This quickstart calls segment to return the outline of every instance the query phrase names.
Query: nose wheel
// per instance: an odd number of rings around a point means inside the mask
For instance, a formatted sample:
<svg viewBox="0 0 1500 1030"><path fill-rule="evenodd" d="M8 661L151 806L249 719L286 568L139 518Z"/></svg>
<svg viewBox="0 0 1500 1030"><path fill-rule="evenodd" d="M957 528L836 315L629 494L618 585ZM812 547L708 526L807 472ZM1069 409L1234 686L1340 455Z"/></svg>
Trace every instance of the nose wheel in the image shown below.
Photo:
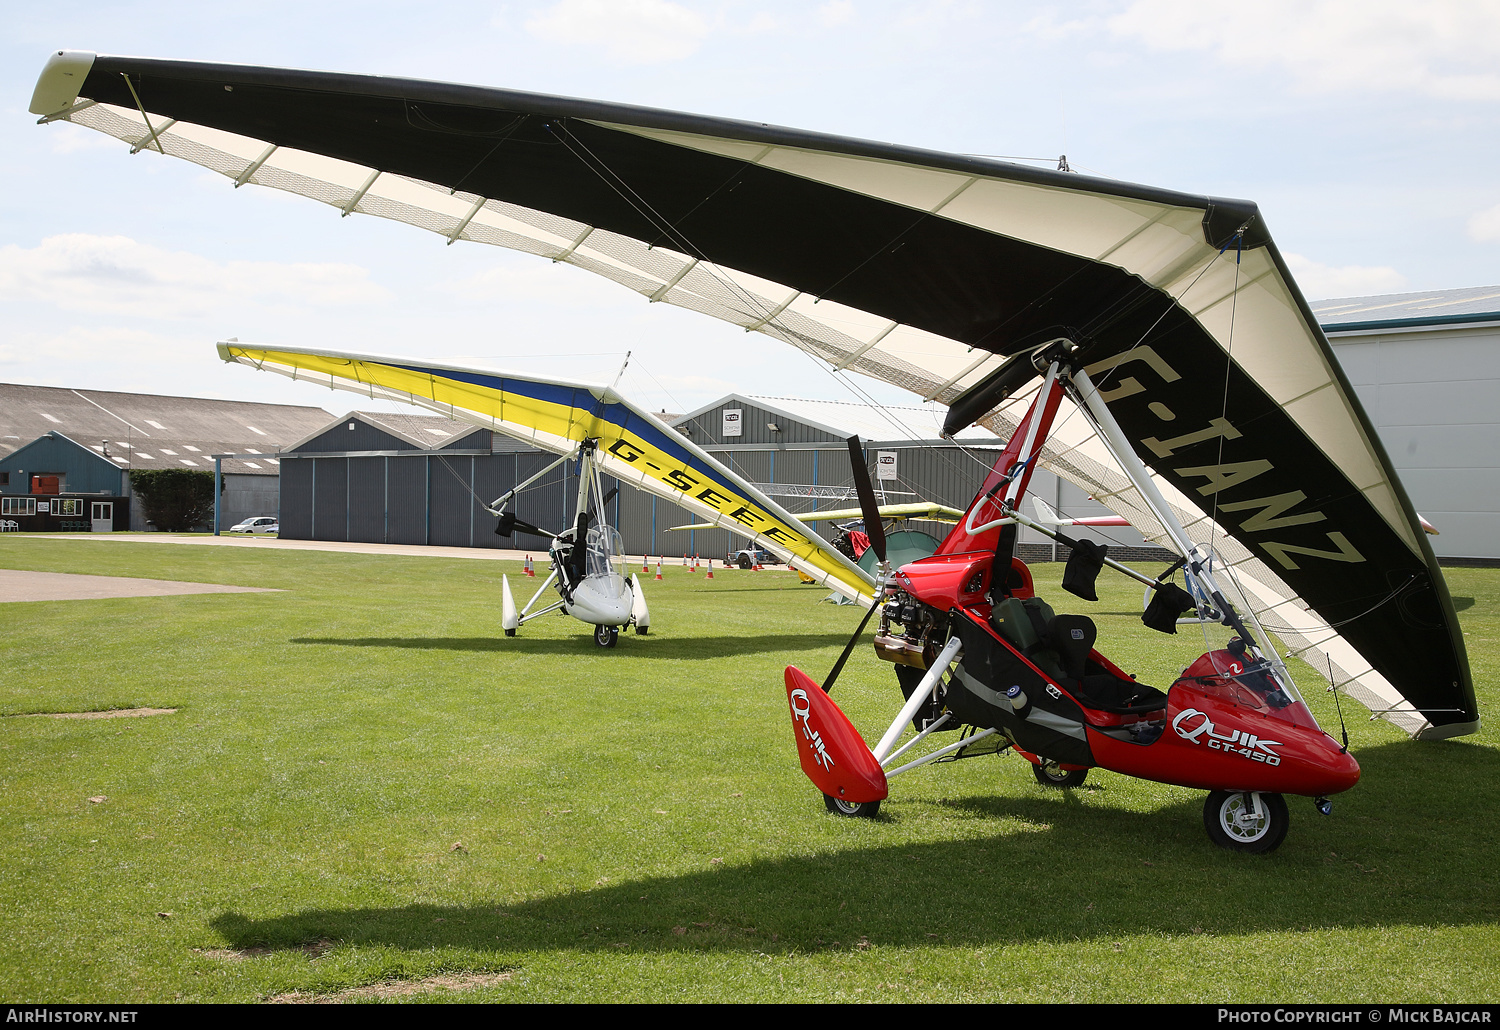
<svg viewBox="0 0 1500 1030"><path fill-rule="evenodd" d="M616 646L618 638L618 627L600 625L595 627L594 641L599 647L612 648Z"/></svg>
<svg viewBox="0 0 1500 1030"><path fill-rule="evenodd" d="M1203 816L1208 835L1215 844L1226 849L1248 853L1268 853L1275 850L1283 842L1289 827L1288 809L1281 794L1215 791L1206 798Z"/></svg>
<svg viewBox="0 0 1500 1030"><path fill-rule="evenodd" d="M865 802L852 802L825 794L825 806L830 813L844 817L859 818L876 818L880 808L881 801Z"/></svg>

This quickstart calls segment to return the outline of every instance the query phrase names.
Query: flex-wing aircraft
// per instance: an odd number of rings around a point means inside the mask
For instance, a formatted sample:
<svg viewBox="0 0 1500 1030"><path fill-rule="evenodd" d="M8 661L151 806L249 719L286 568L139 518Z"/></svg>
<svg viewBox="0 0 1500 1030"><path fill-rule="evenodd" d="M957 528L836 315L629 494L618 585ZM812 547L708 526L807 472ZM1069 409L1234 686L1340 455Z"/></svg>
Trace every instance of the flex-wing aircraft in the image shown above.
<svg viewBox="0 0 1500 1030"><path fill-rule="evenodd" d="M1461 632L1435 556L1391 463L1254 204L752 123L486 88L371 76L117 57L60 50L46 63L30 107L45 122L67 120L122 138L135 153L160 152L216 170L238 185L260 184L312 197L344 214L367 213L407 222L446 237L507 247L591 270L654 300L691 308L793 345L837 367L872 375L949 406L955 427L975 422L1013 440L1043 385L1015 370L1053 340L1069 345L1056 375L1096 391L1064 389L1032 462L1078 484L1154 541L1177 551L1194 578L1213 561L1225 606L1241 613L1260 660L1287 676L1280 648L1329 670L1331 685L1418 738L1473 733L1479 718Z"/></svg>
<svg viewBox="0 0 1500 1030"><path fill-rule="evenodd" d="M552 570L525 606L517 608L507 577L502 577L502 630L511 637L529 620L559 610L594 627L594 641L602 647L615 647L622 626L646 633L651 623L640 579L623 573L618 531L604 518L608 499L600 479L605 474L677 504L779 556L846 597L868 603L874 595L871 577L791 515L701 449L607 385L347 352L261 347L228 340L217 345L222 360L377 399L401 401L485 428L559 455L559 459L488 504L502 537L518 531L548 539ZM508 507L521 491L567 462L578 462L579 491L572 524L553 531L522 521ZM537 607L547 587L555 587L558 601Z"/></svg>

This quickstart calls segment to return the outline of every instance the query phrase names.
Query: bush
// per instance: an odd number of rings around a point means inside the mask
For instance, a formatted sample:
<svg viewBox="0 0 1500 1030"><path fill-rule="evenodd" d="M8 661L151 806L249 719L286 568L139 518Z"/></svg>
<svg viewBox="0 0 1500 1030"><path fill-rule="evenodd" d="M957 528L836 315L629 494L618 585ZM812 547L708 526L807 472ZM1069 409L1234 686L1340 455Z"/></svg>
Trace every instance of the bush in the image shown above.
<svg viewBox="0 0 1500 1030"><path fill-rule="evenodd" d="M145 518L160 530L167 532L183 532L208 523L212 519L214 476L212 472L184 469L157 469L130 471L130 481L135 494L140 498Z"/></svg>

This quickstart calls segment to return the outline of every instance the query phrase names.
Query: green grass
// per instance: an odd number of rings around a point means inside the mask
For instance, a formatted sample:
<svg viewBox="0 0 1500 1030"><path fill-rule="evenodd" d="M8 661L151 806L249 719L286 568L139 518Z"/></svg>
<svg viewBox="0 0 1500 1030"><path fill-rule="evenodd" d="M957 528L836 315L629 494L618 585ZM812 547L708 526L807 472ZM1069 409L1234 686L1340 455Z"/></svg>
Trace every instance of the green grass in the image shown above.
<svg viewBox="0 0 1500 1030"><path fill-rule="evenodd" d="M0 719L0 990L8 1001L253 1001L292 991L315 994L463 971L507 971L509 979L475 990L413 996L471 1001L1495 1001L1500 998L1500 872L1495 861L1498 751L1492 730L1455 741L1417 744L1348 701L1343 709L1365 778L1323 818L1294 798L1289 839L1272 857L1237 856L1212 847L1201 826L1202 793L1094 771L1082 790L1046 791L1014 756L961 762L900 776L878 821L831 818L797 767L781 672L791 662L821 678L859 617L784 573L718 572L714 583L674 568L648 587L654 631L602 652L572 619L547 617L506 639L498 631L498 577L519 567L496 562L0 537L0 567L278 587L279 593L0 604L1 714L177 706L177 715L111 720ZM1140 627L1138 588L1101 576L1100 603L1067 602L1099 622L1101 648L1162 687L1204 647L1197 634L1165 639ZM1485 718L1495 713L1500 571L1451 570ZM871 740L894 712L891 670L860 649L834 695ZM1310 671L1301 680L1323 725L1338 732L1331 703ZM1054 598L1061 566L1037 566L1038 588Z"/></svg>

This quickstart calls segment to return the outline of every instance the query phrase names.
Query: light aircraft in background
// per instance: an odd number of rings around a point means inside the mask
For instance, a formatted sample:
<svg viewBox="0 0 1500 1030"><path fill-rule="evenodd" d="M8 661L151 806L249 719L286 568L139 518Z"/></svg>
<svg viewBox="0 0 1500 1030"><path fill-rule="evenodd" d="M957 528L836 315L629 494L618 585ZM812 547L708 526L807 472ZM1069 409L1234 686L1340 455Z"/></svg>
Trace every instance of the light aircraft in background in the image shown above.
<svg viewBox="0 0 1500 1030"><path fill-rule="evenodd" d="M874 578L793 516L693 443L607 385L502 371L334 351L273 348L228 340L217 345L222 360L378 399L403 401L507 436L558 455L557 460L485 506L497 519L496 534L507 537L519 532L549 540L550 574L524 606L518 608L507 577L502 577L502 628L507 637L532 620L559 610L591 626L596 645L615 648L621 628L646 634L652 623L639 576L625 573L619 530L608 522L607 507L614 491L605 492L602 477L610 476L706 517L705 528L725 528L773 554L847 598L867 604L874 598ZM563 465L576 462L579 484L572 524L554 532L519 519L512 507L525 490ZM542 603L549 586L558 598Z"/></svg>
<svg viewBox="0 0 1500 1030"><path fill-rule="evenodd" d="M81 124L123 140L132 152L178 156L229 178L309 196L337 210L400 220L446 237L511 248L602 274L655 301L697 310L948 407L947 434L978 422L1008 443L965 516L931 556L891 570L867 475L860 502L881 566L877 584L748 486L735 486L700 455L638 440L632 422L588 412L581 438L568 435L565 418L537 430L572 447L591 439L604 472L650 488L772 550L882 612L877 647L895 661L905 705L872 749L827 695L850 650L821 685L791 668L785 682L799 756L833 811L866 815L885 797L885 779L933 755L901 764L905 727L969 726L947 754L1014 748L1036 763L1040 778L1066 787L1093 766L1209 791L1204 820L1215 842L1244 851L1270 851L1286 835L1285 793L1311 795L1320 809L1359 775L1353 755L1319 728L1297 692L1287 655L1304 657L1336 690L1419 739L1475 733L1480 721L1461 629L1428 537L1380 441L1254 204L945 153L669 111L398 78L57 52L46 63L30 106L43 120ZM1156 576L1147 624L1173 633L1183 613L1220 636L1164 690L1137 683L1095 647L1089 620L1047 610L1006 540L1028 524L1070 546L1071 585L1085 590L1091 568L1141 575L1019 510L1027 480L1037 466L1068 479L1176 556L1189 590ZM467 371L240 348L230 358L325 383L337 379L487 424L507 416Z"/></svg>

